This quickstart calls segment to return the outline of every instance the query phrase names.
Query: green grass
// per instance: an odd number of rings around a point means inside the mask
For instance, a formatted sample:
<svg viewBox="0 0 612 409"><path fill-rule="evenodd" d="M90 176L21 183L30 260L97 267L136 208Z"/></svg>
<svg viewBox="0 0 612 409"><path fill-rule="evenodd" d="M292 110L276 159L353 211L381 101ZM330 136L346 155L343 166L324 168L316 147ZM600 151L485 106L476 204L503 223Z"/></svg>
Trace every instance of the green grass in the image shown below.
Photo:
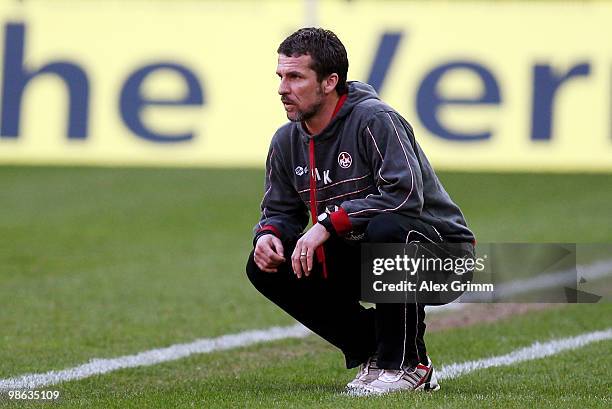
<svg viewBox="0 0 612 409"><path fill-rule="evenodd" d="M254 328L293 322L251 288L243 273L245 260L251 245L251 229L257 218L263 182L262 170L176 169L137 169L0 167L0 301L0 378L73 366L95 357L113 357L162 346ZM198 356L168 364L131 370L60 385L64 404L77 406L122 407L131 401L134 407L182 407L196 401L198 406L294 405L351 406L355 403L337 395L338 389L352 374L342 369L341 355L313 337L303 340L281 342L234 351ZM440 177L453 198L462 208L479 241L556 242L612 242L612 214L606 205L612 202L610 175L485 174L441 173ZM600 380L582 377L585 363L599 355L592 373L609 382L609 343L602 343L557 357L539 371L550 376L531 392L528 374L512 368L489 370L485 382L476 374L448 382L440 397L388 397L371 402L398 404L406 399L421 405L486 406L476 395L488 396L504 390L499 406L544 406L541 396L551 396L556 406L600 404L590 383ZM471 328L430 335L428 343L439 363L478 358L543 339L604 327L611 310L605 305L567 307L572 315L556 312L539 313L483 328ZM568 395L553 396L550 390L562 384ZM570 387L568 379L576 380L575 371L581 372L581 379Z"/></svg>
<svg viewBox="0 0 612 409"><path fill-rule="evenodd" d="M428 408L444 407L489 408L525 407L554 408L581 405L587 407L608 407L611 399L607 390L612 357L609 353L609 343L596 343L583 348L514 367L494 368L445 381L440 392L433 394L402 394L393 396L357 399L341 395L343 385L350 379L352 372L344 370L338 353L318 338L311 337L301 340L292 340L259 345L234 351L202 355L153 367L124 370L108 375L48 388L61 390L63 402L72 407L192 407L312 407L350 407L377 408L409 406ZM548 311L491 324L439 332L428 335L429 348L436 351L436 365L441 365L506 353L518 348L531 345L534 340L544 341L559 337L575 335L608 327L612 304L586 306L582 305L565 307L562 311L564 319L559 321L559 311Z"/></svg>

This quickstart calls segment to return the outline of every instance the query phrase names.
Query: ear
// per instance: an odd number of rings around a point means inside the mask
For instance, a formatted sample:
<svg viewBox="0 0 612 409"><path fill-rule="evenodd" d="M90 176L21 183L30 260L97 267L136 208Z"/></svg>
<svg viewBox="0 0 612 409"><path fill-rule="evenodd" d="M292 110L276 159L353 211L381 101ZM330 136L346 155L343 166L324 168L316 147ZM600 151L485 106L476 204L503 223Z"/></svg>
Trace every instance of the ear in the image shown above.
<svg viewBox="0 0 612 409"><path fill-rule="evenodd" d="M329 94L335 90L337 83L338 85L339 78L338 74L334 73L332 73L325 79L324 80L322 84L323 88L324 94Z"/></svg>

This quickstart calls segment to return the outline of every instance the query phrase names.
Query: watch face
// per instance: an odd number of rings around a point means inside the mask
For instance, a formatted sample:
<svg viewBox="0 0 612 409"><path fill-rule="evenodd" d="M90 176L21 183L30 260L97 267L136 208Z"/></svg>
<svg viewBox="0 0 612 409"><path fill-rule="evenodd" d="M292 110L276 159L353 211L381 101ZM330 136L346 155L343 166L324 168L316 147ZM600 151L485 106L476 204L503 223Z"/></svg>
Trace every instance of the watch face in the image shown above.
<svg viewBox="0 0 612 409"><path fill-rule="evenodd" d="M321 213L317 218L318 221L322 221L326 219L328 216L329 215L325 212L323 213Z"/></svg>

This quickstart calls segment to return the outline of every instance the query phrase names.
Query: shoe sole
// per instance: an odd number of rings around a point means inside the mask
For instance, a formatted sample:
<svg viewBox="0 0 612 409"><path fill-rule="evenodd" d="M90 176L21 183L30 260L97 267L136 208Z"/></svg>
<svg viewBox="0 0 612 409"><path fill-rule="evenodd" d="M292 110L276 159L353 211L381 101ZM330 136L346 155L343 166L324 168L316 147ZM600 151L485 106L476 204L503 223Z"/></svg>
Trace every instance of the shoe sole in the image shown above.
<svg viewBox="0 0 612 409"><path fill-rule="evenodd" d="M346 386L344 393L349 396L356 397L369 396L376 395L380 395L399 392L404 391L413 391L427 393L435 392L440 390L440 385L438 384L425 383L412 390L408 389L401 389L386 391L380 391L372 390L362 386L360 387L356 386L350 387Z"/></svg>
<svg viewBox="0 0 612 409"><path fill-rule="evenodd" d="M347 386L343 394L353 397L361 397L371 395L371 393L366 389L362 386L353 386L351 387Z"/></svg>
<svg viewBox="0 0 612 409"><path fill-rule="evenodd" d="M430 392L434 392L440 390L440 385L438 384L437 383L432 385L432 384L428 382L426 383L425 383L414 389L417 391Z"/></svg>
<svg viewBox="0 0 612 409"><path fill-rule="evenodd" d="M367 383L352 383L347 384L344 393L350 396L357 396L378 395L396 392L403 390L411 390L409 389L403 389L383 391L370 389ZM440 390L440 385L437 381L434 369L432 368L427 381L412 390L412 391L425 392L435 392Z"/></svg>

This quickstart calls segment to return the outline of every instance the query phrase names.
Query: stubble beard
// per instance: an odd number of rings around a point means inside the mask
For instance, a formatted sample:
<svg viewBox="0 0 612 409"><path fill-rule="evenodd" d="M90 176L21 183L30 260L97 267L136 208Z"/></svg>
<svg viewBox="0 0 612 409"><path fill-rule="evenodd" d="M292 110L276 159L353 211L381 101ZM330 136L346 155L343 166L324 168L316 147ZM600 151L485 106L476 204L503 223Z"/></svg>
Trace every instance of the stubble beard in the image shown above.
<svg viewBox="0 0 612 409"><path fill-rule="evenodd" d="M295 122L302 122L310 119L316 115L320 110L323 102L317 102L309 107L307 110L301 111L296 111L294 116L290 117L289 113L287 113L287 117L290 121Z"/></svg>
<svg viewBox="0 0 612 409"><path fill-rule="evenodd" d="M322 88L317 88L317 92L318 100L310 106L305 110L301 111L297 109L292 118L287 111L287 117L290 121L295 122L301 122L306 121L310 119L316 115L320 110L323 104L322 97L321 97L323 93Z"/></svg>

